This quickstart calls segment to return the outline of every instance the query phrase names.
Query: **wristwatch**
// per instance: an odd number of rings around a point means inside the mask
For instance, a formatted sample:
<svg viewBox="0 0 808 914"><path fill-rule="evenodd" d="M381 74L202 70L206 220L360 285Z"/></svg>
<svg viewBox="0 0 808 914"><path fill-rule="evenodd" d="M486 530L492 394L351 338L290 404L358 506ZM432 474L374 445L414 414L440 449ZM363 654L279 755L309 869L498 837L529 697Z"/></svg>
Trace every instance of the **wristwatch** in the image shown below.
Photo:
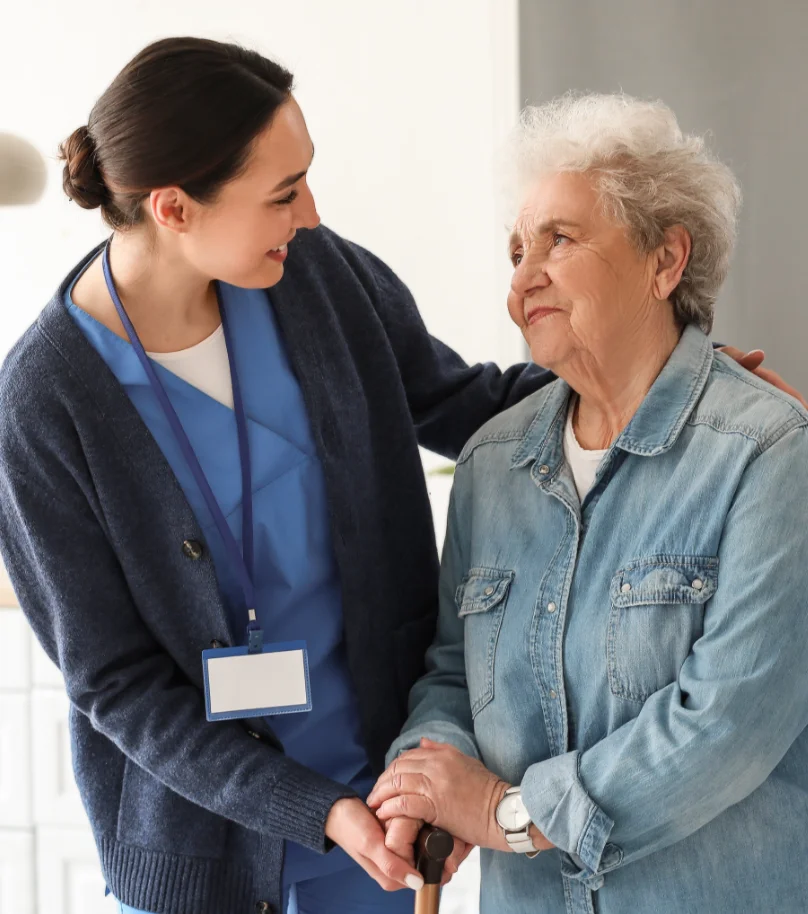
<svg viewBox="0 0 808 914"><path fill-rule="evenodd" d="M540 851L536 849L530 836L529 832L532 822L530 815L521 799L521 789L518 785L507 789L496 809L496 821L503 830L506 841L514 852L524 854L530 858L535 857Z"/></svg>

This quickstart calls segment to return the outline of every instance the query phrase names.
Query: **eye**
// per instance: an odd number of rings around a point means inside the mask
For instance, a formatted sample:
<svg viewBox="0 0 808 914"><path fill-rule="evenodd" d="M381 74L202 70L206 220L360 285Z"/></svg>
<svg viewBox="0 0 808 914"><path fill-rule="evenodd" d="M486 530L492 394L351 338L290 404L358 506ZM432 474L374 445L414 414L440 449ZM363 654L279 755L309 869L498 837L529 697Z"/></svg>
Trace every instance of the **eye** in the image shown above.
<svg viewBox="0 0 808 914"><path fill-rule="evenodd" d="M513 266L516 268L519 266L522 261L524 256L523 252L519 251L511 252L511 256L510 258Z"/></svg>
<svg viewBox="0 0 808 914"><path fill-rule="evenodd" d="M273 205L288 205L292 203L298 196L298 190L292 190L287 196L279 200L273 201Z"/></svg>
<svg viewBox="0 0 808 914"><path fill-rule="evenodd" d="M553 247L557 247L563 242L571 241L568 237L560 233L554 233L553 238Z"/></svg>

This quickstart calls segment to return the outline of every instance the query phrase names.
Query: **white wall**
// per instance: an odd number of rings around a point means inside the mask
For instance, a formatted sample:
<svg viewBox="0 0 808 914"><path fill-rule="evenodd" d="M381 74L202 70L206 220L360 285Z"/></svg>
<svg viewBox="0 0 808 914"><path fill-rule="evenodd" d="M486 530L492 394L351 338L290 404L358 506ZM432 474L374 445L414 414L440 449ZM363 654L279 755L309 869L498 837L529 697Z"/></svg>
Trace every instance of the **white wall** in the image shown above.
<svg viewBox="0 0 808 914"><path fill-rule="evenodd" d="M65 272L105 234L98 216L69 205L60 188L60 167L54 155L59 142L86 120L94 100L128 59L150 40L173 34L192 34L240 41L281 60L296 73L297 92L318 151L310 179L325 223L386 259L410 286L431 331L472 361L494 359L505 365L522 357L521 339L506 317L505 301L509 272L506 256L506 234L496 205L494 155L502 135L513 123L518 109L517 0L239 0L132 0L125 4L85 0L78 6L57 0L30 0L3 12L4 47L0 62L0 130L24 135L49 157L49 185L44 200L33 207L0 210L0 271L4 291L0 323L0 359L36 316ZM34 841L33 824L6 855L0 840L0 873L4 862L19 875L17 894L0 908L22 914L36 910L87 911L87 902L75 905L69 892L56 900L51 875L27 858L22 842ZM472 913L477 872L472 865L463 874L467 892L447 892L442 909L449 914ZM437 476L430 480L438 529L441 536L450 480ZM75 846L76 835L68 830L55 835L65 852ZM0 808L0 839L5 826Z"/></svg>

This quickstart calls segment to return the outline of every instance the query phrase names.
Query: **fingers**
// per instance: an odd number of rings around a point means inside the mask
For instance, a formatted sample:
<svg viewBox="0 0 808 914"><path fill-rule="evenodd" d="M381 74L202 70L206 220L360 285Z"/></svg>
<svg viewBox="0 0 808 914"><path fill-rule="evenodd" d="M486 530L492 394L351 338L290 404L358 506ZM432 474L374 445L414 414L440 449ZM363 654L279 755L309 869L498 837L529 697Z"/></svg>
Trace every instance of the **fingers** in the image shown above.
<svg viewBox="0 0 808 914"><path fill-rule="evenodd" d="M382 839L367 843L362 854L367 860L378 872L381 878L374 876L381 887L388 891L394 891L406 886L416 891L423 887L423 879L412 864L402 858L386 847L381 829ZM369 868L365 867L369 873Z"/></svg>
<svg viewBox="0 0 808 914"><path fill-rule="evenodd" d="M404 772L394 774L386 779L381 778L366 801L370 808L378 808L384 802L400 794L418 794L425 795L429 793L430 782L423 774L417 773Z"/></svg>
<svg viewBox="0 0 808 914"><path fill-rule="evenodd" d="M802 405L808 407L808 403L804 397L797 390L786 383L777 373L772 370L763 368L759 368L753 372L759 377L768 383L797 399Z"/></svg>
<svg viewBox="0 0 808 914"><path fill-rule="evenodd" d="M391 798L382 803L377 810L376 814L379 820L383 821L400 817L418 819L434 824L437 817L437 811L434 803L430 797L413 794L403 794Z"/></svg>
<svg viewBox="0 0 808 914"><path fill-rule="evenodd" d="M762 350L756 349L747 353L735 347L727 346L719 350L727 355L745 368L750 371L754 371L761 365L765 358L765 354Z"/></svg>
<svg viewBox="0 0 808 914"><path fill-rule="evenodd" d="M413 866L415 865L415 857L414 846L423 823L421 820L417 820L401 818L396 818L386 822L386 831L385 844L387 848Z"/></svg>
<svg viewBox="0 0 808 914"><path fill-rule="evenodd" d="M466 843L460 839L454 838L454 851L445 862L442 883L444 885L450 881L452 877L456 874L460 866L465 860L473 849L474 845Z"/></svg>
<svg viewBox="0 0 808 914"><path fill-rule="evenodd" d="M413 865L398 856L386 847L384 829L371 810L359 798L346 798L335 803L326 823L326 834L358 863L388 892L407 886L416 889L423 885L423 880Z"/></svg>

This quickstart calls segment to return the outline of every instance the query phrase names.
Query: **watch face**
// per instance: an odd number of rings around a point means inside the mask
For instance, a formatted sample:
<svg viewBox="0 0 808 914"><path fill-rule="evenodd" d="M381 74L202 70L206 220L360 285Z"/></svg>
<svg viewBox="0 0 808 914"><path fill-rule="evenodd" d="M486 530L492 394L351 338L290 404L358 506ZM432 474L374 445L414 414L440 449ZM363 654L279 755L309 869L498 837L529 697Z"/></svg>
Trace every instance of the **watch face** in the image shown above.
<svg viewBox="0 0 808 914"><path fill-rule="evenodd" d="M519 831L525 829L531 822L530 816L526 809L519 793L505 794L497 809L497 819L499 826L508 831Z"/></svg>

